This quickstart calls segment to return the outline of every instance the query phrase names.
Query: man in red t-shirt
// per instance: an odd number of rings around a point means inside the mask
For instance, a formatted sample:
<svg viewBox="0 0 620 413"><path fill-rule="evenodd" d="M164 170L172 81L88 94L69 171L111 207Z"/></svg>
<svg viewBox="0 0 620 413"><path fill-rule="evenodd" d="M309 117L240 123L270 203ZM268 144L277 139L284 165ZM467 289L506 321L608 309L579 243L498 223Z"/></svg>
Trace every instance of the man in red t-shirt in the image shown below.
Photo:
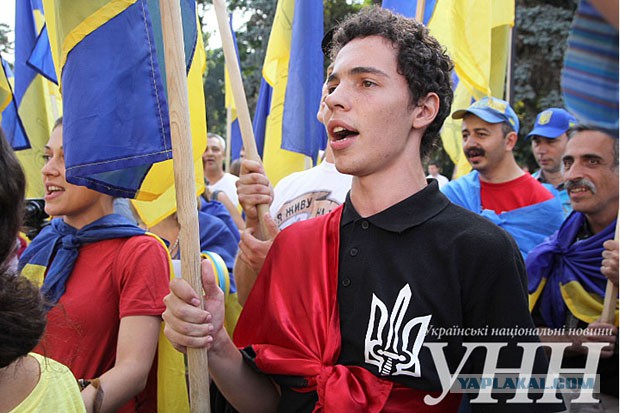
<svg viewBox="0 0 620 413"><path fill-rule="evenodd" d="M442 190L452 202L485 216L506 229L515 239L525 257L529 250L541 242L559 228L563 218L561 207L552 194L534 178L521 169L514 158L513 149L518 139L519 123L517 115L506 101L492 97L479 100L466 109L458 110L451 115L455 119L463 119L462 126L463 150L474 171L469 174L446 185Z"/></svg>

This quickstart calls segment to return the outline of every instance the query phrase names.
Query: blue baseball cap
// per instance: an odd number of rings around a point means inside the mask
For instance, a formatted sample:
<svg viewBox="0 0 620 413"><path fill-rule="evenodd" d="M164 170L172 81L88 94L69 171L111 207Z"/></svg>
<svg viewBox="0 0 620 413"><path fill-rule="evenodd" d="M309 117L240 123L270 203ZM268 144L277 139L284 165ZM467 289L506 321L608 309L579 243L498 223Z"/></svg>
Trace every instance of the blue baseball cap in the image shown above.
<svg viewBox="0 0 620 413"><path fill-rule="evenodd" d="M462 119L466 114L470 113L480 118L486 122L494 124L497 123L508 122L512 127L514 131L518 133L519 129L519 120L516 114L509 104L505 101L494 97L484 97L473 104L468 108L455 111L452 115L452 119Z"/></svg>
<svg viewBox="0 0 620 413"><path fill-rule="evenodd" d="M561 108L549 108L538 114L532 131L527 136L527 140L533 136L539 136L552 139L556 138L567 132L568 128L575 126L577 122L576 118L567 111Z"/></svg>

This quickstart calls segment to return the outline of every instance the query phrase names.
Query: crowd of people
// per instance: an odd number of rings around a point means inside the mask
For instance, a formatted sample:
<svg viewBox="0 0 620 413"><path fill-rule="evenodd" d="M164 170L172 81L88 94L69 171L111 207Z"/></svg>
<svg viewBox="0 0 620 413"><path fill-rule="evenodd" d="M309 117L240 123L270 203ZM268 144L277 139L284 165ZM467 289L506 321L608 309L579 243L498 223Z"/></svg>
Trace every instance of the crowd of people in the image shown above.
<svg viewBox="0 0 620 413"><path fill-rule="evenodd" d="M62 118L53 126L44 154L45 210L52 218L24 251L18 249L26 178L4 136L0 137L0 411L126 412L189 411L182 353L189 348L207 348L210 372L213 410L225 412L459 412L618 411L618 299L612 319L601 319L608 284L618 288L618 241L614 239L619 204L618 131L583 123L563 107L543 110L526 136L540 169L531 175L520 168L513 154L522 123L508 101L486 96L465 108L452 108L451 58L420 22L372 6L342 21L326 43L330 64L317 114L329 137L323 163L285 178L273 188L259 161L243 159L238 178L223 169L226 142L212 133L203 157L206 191L198 200L203 291L196 291L175 273L173 262L180 257L179 224L175 212L151 228L142 228L130 209L110 196L66 181ZM453 387L452 375L472 378L502 370L519 379L522 370L545 378L550 368L597 374L595 400L583 404L580 388L560 389L551 400L536 402L543 393L493 390L491 399ZM473 171L450 182L429 156L446 118L462 119L463 149ZM559 366L553 363L554 343L565 347ZM269 205L269 212L259 217L259 205Z"/></svg>

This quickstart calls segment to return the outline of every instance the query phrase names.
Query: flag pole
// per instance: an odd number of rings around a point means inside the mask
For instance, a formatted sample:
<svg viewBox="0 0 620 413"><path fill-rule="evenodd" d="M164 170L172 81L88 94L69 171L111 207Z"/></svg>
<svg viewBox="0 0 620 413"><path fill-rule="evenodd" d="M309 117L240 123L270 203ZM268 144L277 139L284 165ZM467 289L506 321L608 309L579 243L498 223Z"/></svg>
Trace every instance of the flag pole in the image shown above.
<svg viewBox="0 0 620 413"><path fill-rule="evenodd" d="M170 130L172 141L173 161L178 217L180 228L182 277L198 292L202 291L200 264L199 238L195 178L193 163L186 70L183 44L181 11L178 0L160 0L161 17L162 23L170 121ZM191 413L210 412L209 379L207 349L187 349L188 360ZM198 294L202 301L203 294ZM200 307L204 307L203 301Z"/></svg>
<svg viewBox="0 0 620 413"><path fill-rule="evenodd" d="M232 111L231 107L226 107L226 141L225 162L226 166L225 171L230 172L231 155L232 133Z"/></svg>
<svg viewBox="0 0 620 413"><path fill-rule="evenodd" d="M601 322L611 324L613 325L615 321L615 311L617 303L618 295L618 289L609 279L607 282L606 289L603 306L603 309L600 320ZM616 223L616 228L614 240L617 241L619 240L619 231L620 227Z"/></svg>
<svg viewBox="0 0 620 413"><path fill-rule="evenodd" d="M424 18L425 4L425 0L417 0L416 7L416 13L415 18L418 22L423 23Z"/></svg>
<svg viewBox="0 0 620 413"><path fill-rule="evenodd" d="M213 0L213 4L217 19L222 42L222 47L224 52L226 67L228 71L233 96L236 107L245 153L245 158L257 161L262 162L257 150L244 88L233 41L232 33L227 20L226 6L223 0ZM264 223L264 215L269 212L267 203L257 206L259 222L262 234L257 234L263 240L267 238L267 233Z"/></svg>

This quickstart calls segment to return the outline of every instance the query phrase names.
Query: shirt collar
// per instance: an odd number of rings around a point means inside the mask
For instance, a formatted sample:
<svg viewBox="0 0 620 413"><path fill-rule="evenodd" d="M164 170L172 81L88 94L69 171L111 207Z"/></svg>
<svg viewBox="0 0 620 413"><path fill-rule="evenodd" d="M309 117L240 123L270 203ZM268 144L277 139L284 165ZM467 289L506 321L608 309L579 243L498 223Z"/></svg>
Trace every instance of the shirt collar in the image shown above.
<svg viewBox="0 0 620 413"><path fill-rule="evenodd" d="M352 204L349 192L347 195L341 220L341 227L359 220L366 219L374 225L388 231L400 233L408 229L421 224L438 214L450 204L449 199L439 191L438 182L434 179L427 179L428 185L408 198L376 214L366 218L361 217Z"/></svg>
<svg viewBox="0 0 620 413"><path fill-rule="evenodd" d="M546 183L551 185L546 178L547 177L543 174L542 169L538 169L532 176L536 179L541 183ZM563 182L554 188L558 190L563 190L564 188L564 184Z"/></svg>

